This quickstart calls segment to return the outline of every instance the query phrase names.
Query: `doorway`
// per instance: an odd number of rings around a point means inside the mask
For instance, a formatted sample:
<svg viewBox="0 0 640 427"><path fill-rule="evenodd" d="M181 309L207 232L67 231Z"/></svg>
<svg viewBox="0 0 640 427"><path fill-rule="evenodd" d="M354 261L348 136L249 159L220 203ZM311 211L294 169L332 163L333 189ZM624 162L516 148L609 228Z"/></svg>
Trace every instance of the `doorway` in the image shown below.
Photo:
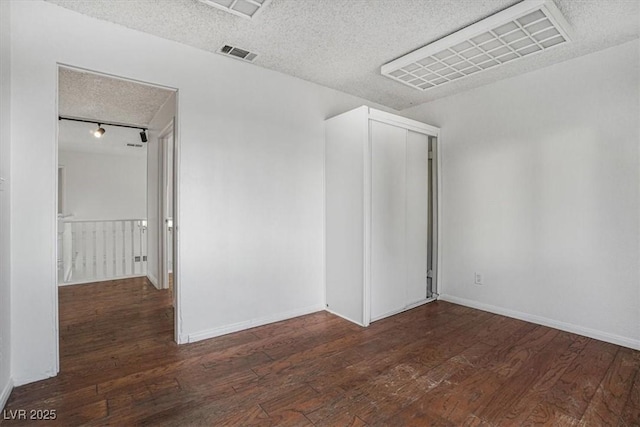
<svg viewBox="0 0 640 427"><path fill-rule="evenodd" d="M131 302L132 297L144 302L144 311L156 316L169 317L171 340L177 341L178 321L176 262L177 246L176 231L177 191L173 191L177 179L175 155L178 145L175 134L177 111L177 89L165 87L63 65L58 65L58 118L57 151L58 173L55 189L58 202L56 238L58 242L56 254L58 273L58 336L61 343L70 329L89 322L93 318L101 325L96 313L110 312L116 317L128 311L132 313L143 306ZM161 230L166 218L170 218L171 235ZM99 336L95 336L87 348L95 348ZM59 345L58 366L64 349ZM104 336L118 332L113 331L103 332ZM142 319L139 311L133 318Z"/></svg>

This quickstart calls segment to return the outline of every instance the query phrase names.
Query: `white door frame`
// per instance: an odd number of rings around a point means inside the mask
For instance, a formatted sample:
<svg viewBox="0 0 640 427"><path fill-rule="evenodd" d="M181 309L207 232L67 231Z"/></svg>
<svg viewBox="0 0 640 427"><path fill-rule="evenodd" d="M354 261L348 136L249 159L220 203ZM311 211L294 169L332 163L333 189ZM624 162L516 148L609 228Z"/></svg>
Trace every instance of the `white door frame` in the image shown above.
<svg viewBox="0 0 640 427"><path fill-rule="evenodd" d="M167 204L168 200L167 195L168 180L167 173L168 168L175 165L168 165L168 155L167 144L170 137L172 140L172 145L175 146L174 119L162 131L158 137L159 159L159 184L158 223L159 249L158 253L159 257L158 263L160 270L159 275L160 289L169 289L168 276L168 267L167 246L168 236L166 224L167 218ZM175 158L175 148L174 149L174 156Z"/></svg>
<svg viewBox="0 0 640 427"><path fill-rule="evenodd" d="M161 289L168 289L168 276L166 255L167 235L165 222L167 201L167 178L166 167L173 167L172 182L173 211L172 216L173 220L172 241L173 306L174 310L174 340L179 344L188 342L186 338L181 335L181 319L179 273L179 175L180 153L178 118L178 110L179 94L176 90L176 109L174 118L160 133L158 138L159 160L159 178L158 228L159 243L158 248L159 284ZM172 164L168 166L166 143L169 136L173 139L172 143L173 149Z"/></svg>

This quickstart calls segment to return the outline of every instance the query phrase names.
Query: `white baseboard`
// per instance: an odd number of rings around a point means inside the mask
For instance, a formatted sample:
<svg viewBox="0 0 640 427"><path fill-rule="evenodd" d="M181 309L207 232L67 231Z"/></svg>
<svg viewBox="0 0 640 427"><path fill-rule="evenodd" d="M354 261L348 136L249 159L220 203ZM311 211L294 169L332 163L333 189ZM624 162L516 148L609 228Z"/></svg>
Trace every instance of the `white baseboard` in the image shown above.
<svg viewBox="0 0 640 427"><path fill-rule="evenodd" d="M573 333L595 339L638 350L640 350L640 340L638 340L584 327L539 316L495 306L449 295L442 294L438 297L441 300L509 317L541 325Z"/></svg>
<svg viewBox="0 0 640 427"><path fill-rule="evenodd" d="M414 303L404 307L384 314L375 318L371 318L371 323L403 312L417 307L436 300L434 296L432 298L428 298Z"/></svg>
<svg viewBox="0 0 640 427"><path fill-rule="evenodd" d="M357 321L349 317L345 316L330 309L325 307L325 311L326 311L332 314L348 321L362 327L367 327L368 325L369 324L366 325L359 321Z"/></svg>
<svg viewBox="0 0 640 427"><path fill-rule="evenodd" d="M35 372L31 371L21 375L12 375L12 383L13 387L17 387L39 381L44 380L58 376L58 371L53 369L53 368L44 372Z"/></svg>
<svg viewBox="0 0 640 427"><path fill-rule="evenodd" d="M249 320L204 331L188 334L187 341L189 343L195 342L251 328L267 324L290 319L296 317L324 310L323 305L319 304L291 311Z"/></svg>
<svg viewBox="0 0 640 427"><path fill-rule="evenodd" d="M4 409L4 408L13 389L13 382L11 378L9 378L8 382L5 384L0 393L0 410Z"/></svg>
<svg viewBox="0 0 640 427"><path fill-rule="evenodd" d="M147 273L147 278L152 284L155 288L160 289L158 279L153 275L149 273Z"/></svg>
<svg viewBox="0 0 640 427"><path fill-rule="evenodd" d="M177 344L185 344L189 343L189 335L187 334L178 334Z"/></svg>
<svg viewBox="0 0 640 427"><path fill-rule="evenodd" d="M72 269L71 266L64 270L64 272L63 272L65 280L66 280L70 277L72 273Z"/></svg>
<svg viewBox="0 0 640 427"><path fill-rule="evenodd" d="M84 280L68 282L63 283L59 283L58 286L67 286L101 282L121 280L133 278L144 277L146 276L143 274L134 274L136 275L117 276L119 277L104 278Z"/></svg>

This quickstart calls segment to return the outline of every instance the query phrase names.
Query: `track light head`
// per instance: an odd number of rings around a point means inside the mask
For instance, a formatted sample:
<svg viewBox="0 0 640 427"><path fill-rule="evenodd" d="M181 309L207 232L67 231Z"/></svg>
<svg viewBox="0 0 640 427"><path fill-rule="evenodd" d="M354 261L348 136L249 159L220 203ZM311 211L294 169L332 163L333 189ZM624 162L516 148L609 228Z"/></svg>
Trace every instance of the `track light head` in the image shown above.
<svg viewBox="0 0 640 427"><path fill-rule="evenodd" d="M94 131L94 137L99 138L105 133L105 129L101 127L101 124L98 124L98 128Z"/></svg>
<svg viewBox="0 0 640 427"><path fill-rule="evenodd" d="M146 143L148 141L146 133L147 132L143 129L140 133L140 136L141 142Z"/></svg>

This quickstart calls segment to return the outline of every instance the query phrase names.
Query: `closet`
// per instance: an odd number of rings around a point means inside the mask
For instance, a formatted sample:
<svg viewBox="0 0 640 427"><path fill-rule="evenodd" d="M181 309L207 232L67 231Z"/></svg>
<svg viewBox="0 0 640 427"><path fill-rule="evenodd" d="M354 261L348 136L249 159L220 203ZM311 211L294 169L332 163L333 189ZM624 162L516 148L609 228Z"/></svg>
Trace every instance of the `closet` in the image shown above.
<svg viewBox="0 0 640 427"><path fill-rule="evenodd" d="M364 106L326 120L325 164L325 277L327 310L366 327L369 323L434 299L434 283L437 198L435 146L439 128Z"/></svg>

